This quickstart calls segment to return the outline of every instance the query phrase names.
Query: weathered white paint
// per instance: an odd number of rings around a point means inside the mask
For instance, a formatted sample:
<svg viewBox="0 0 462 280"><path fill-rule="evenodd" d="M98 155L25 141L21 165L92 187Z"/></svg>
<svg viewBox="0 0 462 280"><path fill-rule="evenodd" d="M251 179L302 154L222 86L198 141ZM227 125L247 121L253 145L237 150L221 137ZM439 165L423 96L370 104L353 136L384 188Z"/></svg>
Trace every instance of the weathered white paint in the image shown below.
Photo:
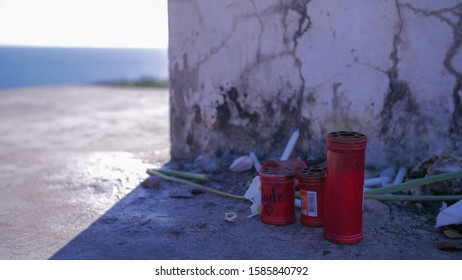
<svg viewBox="0 0 462 280"><path fill-rule="evenodd" d="M267 0L263 1L233 0L220 1L202 0L169 0L172 157L206 154L230 149L244 154L254 149L261 158L281 154L290 135L295 129L300 128L300 137L295 152L302 157L312 156L323 157L325 153L325 137L328 132L336 130L353 130L365 133L369 138L367 162L374 165L407 164L434 153L445 152L461 152L462 120L462 1L383 0L379 1L357 0Z"/></svg>

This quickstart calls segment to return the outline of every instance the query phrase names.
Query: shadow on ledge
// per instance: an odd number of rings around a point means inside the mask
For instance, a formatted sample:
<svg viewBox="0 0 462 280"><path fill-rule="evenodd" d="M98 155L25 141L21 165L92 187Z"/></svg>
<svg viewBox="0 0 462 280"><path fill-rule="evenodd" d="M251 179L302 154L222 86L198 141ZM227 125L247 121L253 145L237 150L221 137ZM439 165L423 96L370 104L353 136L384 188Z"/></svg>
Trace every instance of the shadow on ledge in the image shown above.
<svg viewBox="0 0 462 280"><path fill-rule="evenodd" d="M434 218L431 213L417 212L409 207L369 200L365 200L363 221L364 240L359 243L351 245L342 245L331 243L322 237L322 228L307 227L300 223L300 214L297 209L297 223L285 226L275 226L263 224L257 216L249 218L250 204L245 201L223 197L212 193L194 192L188 187L160 180L155 186L149 188L138 186L91 225L50 258L54 260L61 259L123 260L134 259L140 260L183 259L330 259L461 259L462 252L446 252L438 250L435 244L442 236L434 226ZM222 190L228 189L235 193L245 192L246 177L252 177L256 174L226 174L228 182L208 182L209 186L219 185ZM224 220L226 212L236 212L238 217L233 224ZM232 181L239 185L240 190L233 189Z"/></svg>
<svg viewBox="0 0 462 280"><path fill-rule="evenodd" d="M160 186L153 188L146 188L140 185L112 207L96 221L52 256L51 260L64 259L105 259L109 260L120 259L124 260L129 259L227 259L252 258L253 247L236 246L245 235L242 231L242 223L249 225L260 224L256 218L251 219L247 218L249 204L244 201L234 200L220 197L213 194L203 193L192 195L188 198L172 198L172 191L187 187L179 186L164 181ZM234 223L229 223L224 220L224 214L231 211L237 212L240 219Z"/></svg>

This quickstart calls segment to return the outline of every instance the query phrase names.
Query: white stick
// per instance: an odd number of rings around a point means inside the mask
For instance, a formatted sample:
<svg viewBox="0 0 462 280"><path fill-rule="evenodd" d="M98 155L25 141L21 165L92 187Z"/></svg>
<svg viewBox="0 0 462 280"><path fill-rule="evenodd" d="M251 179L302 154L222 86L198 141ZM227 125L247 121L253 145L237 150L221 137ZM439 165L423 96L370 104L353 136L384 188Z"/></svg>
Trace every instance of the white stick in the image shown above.
<svg viewBox="0 0 462 280"><path fill-rule="evenodd" d="M259 172L261 168L261 165L259 160L256 154L253 151L249 153L249 157L252 159L254 167L257 172Z"/></svg>
<svg viewBox="0 0 462 280"><path fill-rule="evenodd" d="M406 175L406 171L407 171L405 167L401 167L398 172L393 182L393 185L399 184L403 182L404 178Z"/></svg>
<svg viewBox="0 0 462 280"><path fill-rule="evenodd" d="M385 182L389 182L390 180L390 178L388 177L375 177L377 178L373 178L367 179L365 180L364 185L366 187L375 185L379 185Z"/></svg>
<svg viewBox="0 0 462 280"><path fill-rule="evenodd" d="M299 131L297 128L297 130L293 132L289 141L284 151L282 156L281 156L280 160L283 161L287 160L292 152L295 145L298 139L299 135Z"/></svg>

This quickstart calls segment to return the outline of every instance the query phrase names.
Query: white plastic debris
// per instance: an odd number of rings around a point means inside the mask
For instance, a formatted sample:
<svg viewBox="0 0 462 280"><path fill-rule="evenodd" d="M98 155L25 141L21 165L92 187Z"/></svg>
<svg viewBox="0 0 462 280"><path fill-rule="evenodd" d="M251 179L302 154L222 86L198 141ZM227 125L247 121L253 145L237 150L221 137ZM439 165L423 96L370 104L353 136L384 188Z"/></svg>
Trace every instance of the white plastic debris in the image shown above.
<svg viewBox="0 0 462 280"><path fill-rule="evenodd" d="M393 168L389 167L390 168L387 168L381 171L379 176L382 177L386 177L390 178L390 180L394 178L396 174L395 170Z"/></svg>
<svg viewBox="0 0 462 280"><path fill-rule="evenodd" d="M297 128L297 130L293 132L285 149L280 159L282 161L288 160L297 141L299 137L299 131Z"/></svg>
<svg viewBox="0 0 462 280"><path fill-rule="evenodd" d="M261 213L261 184L259 176L255 176L250 185L248 189L244 195L245 198L249 199L252 203L250 207L251 211L251 214L247 217L252 217Z"/></svg>
<svg viewBox="0 0 462 280"><path fill-rule="evenodd" d="M234 162L230 165L229 169L234 172L243 172L251 169L252 168L254 163L251 157L247 156L242 156L232 161Z"/></svg>
<svg viewBox="0 0 462 280"><path fill-rule="evenodd" d="M299 199L295 199L295 203L294 201L295 205L296 208L301 208L301 200Z"/></svg>
<svg viewBox="0 0 462 280"><path fill-rule="evenodd" d="M372 186L381 185L381 187L384 187L392 185L396 185L402 183L406 175L407 170L406 167L401 167L395 177L395 170L392 168L387 168L382 171L378 177L373 178L365 179L364 188L365 186L364 191L366 191L370 189L368 187Z"/></svg>
<svg viewBox="0 0 462 280"><path fill-rule="evenodd" d="M225 214L225 219L226 221L231 223L235 221L237 217L237 214L234 212L228 212L226 213Z"/></svg>
<svg viewBox="0 0 462 280"><path fill-rule="evenodd" d="M396 174L395 169L390 167L385 169L380 172L379 177L385 177L389 178L389 179L385 181L381 184L383 188L384 187L390 185L390 184L393 180Z"/></svg>
<svg viewBox="0 0 462 280"><path fill-rule="evenodd" d="M443 204L442 210L438 215L436 219L436 223L435 228L448 225L455 225L462 224L462 200L461 200L456 203L444 209L443 210L444 206Z"/></svg>
<svg viewBox="0 0 462 280"><path fill-rule="evenodd" d="M442 202L442 207L441 205L440 211L442 211L446 209L448 207L446 202Z"/></svg>

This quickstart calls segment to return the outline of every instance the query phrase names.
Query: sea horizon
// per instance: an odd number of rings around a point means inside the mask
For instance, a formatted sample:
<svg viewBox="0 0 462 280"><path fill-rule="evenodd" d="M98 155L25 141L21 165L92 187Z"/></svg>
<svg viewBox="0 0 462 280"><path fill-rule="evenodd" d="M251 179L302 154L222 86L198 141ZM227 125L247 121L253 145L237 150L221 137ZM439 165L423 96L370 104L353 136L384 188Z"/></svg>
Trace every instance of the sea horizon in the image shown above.
<svg viewBox="0 0 462 280"><path fill-rule="evenodd" d="M126 48L78 47L44 46L24 46L0 45L0 89L7 89L40 86L75 85L86 85L120 83L132 83L142 80L168 82L168 50L151 48Z"/></svg>

